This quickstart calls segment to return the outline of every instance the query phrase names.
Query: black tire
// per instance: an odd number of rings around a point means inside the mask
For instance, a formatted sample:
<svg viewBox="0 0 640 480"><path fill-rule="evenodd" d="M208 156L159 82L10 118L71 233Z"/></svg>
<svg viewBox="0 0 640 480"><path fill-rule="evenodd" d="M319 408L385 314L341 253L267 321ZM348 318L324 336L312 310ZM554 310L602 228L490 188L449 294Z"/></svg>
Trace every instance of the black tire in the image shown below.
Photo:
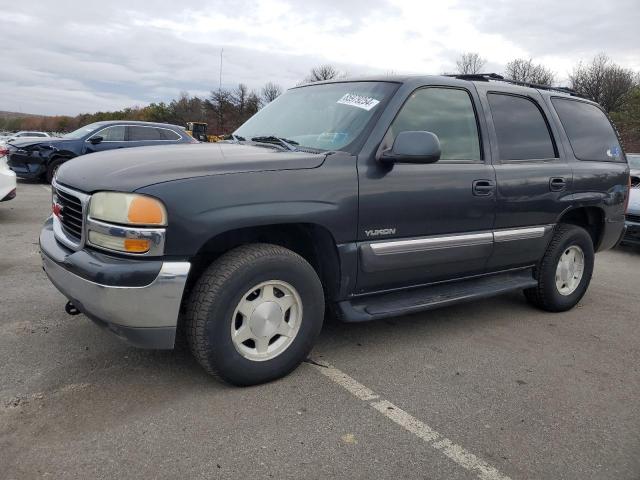
<svg viewBox="0 0 640 480"><path fill-rule="evenodd" d="M186 307L185 324L187 340L194 356L207 372L231 384L242 386L264 383L285 376L297 367L309 354L321 330L324 316L324 296L321 283L315 271L307 261L297 254L285 248L269 244L250 244L233 249L212 263L202 274L195 284ZM254 286L269 280L285 281L296 289L302 303L303 316L298 333L286 349L273 359L261 361L249 360L239 353L231 340L231 325L235 309L245 292Z"/></svg>
<svg viewBox="0 0 640 480"><path fill-rule="evenodd" d="M533 305L548 312L559 312L566 311L572 308L579 302L586 292L592 276L595 256L592 238L586 230L578 226L566 224L559 224L556 228L552 238L542 259L536 268L537 287L524 290L525 297ZM566 296L560 293L556 284L556 269L561 256L567 249L574 245L580 247L584 255L584 269L582 278L574 292Z"/></svg>
<svg viewBox="0 0 640 480"><path fill-rule="evenodd" d="M49 164L46 171L45 178L47 183L51 184L56 172L59 167L64 161L66 159L58 158L54 158Z"/></svg>

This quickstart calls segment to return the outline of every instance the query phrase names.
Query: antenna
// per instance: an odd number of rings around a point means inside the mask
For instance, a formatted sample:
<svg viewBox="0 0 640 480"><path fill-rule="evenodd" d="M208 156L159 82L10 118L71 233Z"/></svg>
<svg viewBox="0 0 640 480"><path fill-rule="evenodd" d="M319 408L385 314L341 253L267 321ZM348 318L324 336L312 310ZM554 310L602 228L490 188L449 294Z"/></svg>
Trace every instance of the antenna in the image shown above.
<svg viewBox="0 0 640 480"><path fill-rule="evenodd" d="M219 92L221 92L222 76L223 55L223 53L224 49L222 48L221 47L220 55L220 59L219 78Z"/></svg>

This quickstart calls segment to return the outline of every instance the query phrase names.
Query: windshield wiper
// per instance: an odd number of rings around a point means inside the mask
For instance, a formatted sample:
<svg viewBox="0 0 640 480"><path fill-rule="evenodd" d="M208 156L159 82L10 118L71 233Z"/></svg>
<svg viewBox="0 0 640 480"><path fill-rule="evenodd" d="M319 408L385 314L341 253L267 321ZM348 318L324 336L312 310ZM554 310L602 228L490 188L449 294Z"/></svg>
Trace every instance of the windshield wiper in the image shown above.
<svg viewBox="0 0 640 480"><path fill-rule="evenodd" d="M258 143L263 143L279 145L286 148L290 151L295 151L298 149L293 145L300 145L296 141L272 135L266 136L260 136L252 137L251 141Z"/></svg>

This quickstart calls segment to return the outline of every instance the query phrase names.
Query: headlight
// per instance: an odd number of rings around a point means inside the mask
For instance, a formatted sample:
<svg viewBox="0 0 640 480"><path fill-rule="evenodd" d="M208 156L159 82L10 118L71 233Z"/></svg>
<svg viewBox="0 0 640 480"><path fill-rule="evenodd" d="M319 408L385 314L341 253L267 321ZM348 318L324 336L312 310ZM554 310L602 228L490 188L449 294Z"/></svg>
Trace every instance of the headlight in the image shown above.
<svg viewBox="0 0 640 480"><path fill-rule="evenodd" d="M142 195L125 193L109 192L100 192L93 195L91 199L89 213L91 218L98 220L126 225L155 226L166 226L167 222L166 210L161 202L151 197Z"/></svg>
<svg viewBox="0 0 640 480"><path fill-rule="evenodd" d="M158 255L163 255L165 228L157 228L167 226L167 216L165 208L160 201L148 196L134 194L111 192L100 192L93 195L90 201L87 231L88 235L88 242L92 245L103 249L135 254Z"/></svg>

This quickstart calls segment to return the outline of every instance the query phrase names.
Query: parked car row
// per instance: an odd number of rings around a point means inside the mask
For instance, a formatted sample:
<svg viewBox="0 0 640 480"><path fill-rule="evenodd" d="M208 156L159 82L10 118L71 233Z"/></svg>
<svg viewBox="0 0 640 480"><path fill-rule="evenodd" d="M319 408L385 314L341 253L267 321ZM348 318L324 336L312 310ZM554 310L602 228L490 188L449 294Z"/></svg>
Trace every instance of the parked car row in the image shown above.
<svg viewBox="0 0 640 480"><path fill-rule="evenodd" d="M19 137L7 141L9 167L21 178L43 179L50 183L60 165L72 158L91 153L122 148L197 142L180 127L168 124L130 121L104 121L86 125L60 138L46 137Z"/></svg>
<svg viewBox="0 0 640 480"><path fill-rule="evenodd" d="M629 201L626 214L626 230L623 243L630 245L640 246L640 154L627 154L627 159L630 169L630 179L631 187Z"/></svg>

